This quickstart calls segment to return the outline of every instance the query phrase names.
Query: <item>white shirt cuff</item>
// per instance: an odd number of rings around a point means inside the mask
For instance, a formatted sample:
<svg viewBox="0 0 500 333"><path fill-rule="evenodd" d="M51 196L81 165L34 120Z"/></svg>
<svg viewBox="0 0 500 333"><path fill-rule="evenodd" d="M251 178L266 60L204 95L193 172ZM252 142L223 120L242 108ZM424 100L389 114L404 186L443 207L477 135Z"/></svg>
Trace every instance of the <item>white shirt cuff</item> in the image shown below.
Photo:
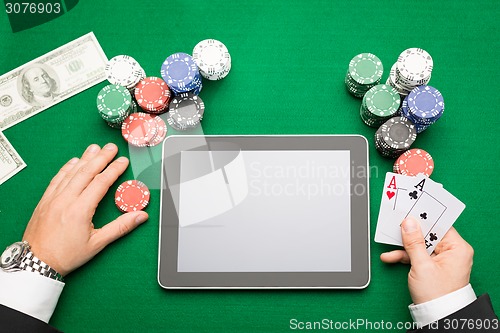
<svg viewBox="0 0 500 333"><path fill-rule="evenodd" d="M476 294L469 283L467 286L448 294L430 301L416 305L412 303L409 307L409 310L414 321L422 327L446 317L465 307L477 299Z"/></svg>
<svg viewBox="0 0 500 333"><path fill-rule="evenodd" d="M54 311L61 293L65 285L64 283L41 275L37 273L22 270L14 272L6 272L0 269L0 304L8 307L38 319L46 323L48 323Z"/></svg>

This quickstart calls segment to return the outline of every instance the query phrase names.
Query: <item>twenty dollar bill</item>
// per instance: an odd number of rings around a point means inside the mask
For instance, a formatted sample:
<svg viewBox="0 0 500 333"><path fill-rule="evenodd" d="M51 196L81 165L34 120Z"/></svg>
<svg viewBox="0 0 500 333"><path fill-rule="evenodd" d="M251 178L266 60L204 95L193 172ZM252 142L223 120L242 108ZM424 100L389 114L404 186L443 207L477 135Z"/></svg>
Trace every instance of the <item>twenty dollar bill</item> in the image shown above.
<svg viewBox="0 0 500 333"><path fill-rule="evenodd" d="M0 130L6 129L92 86L101 82L106 78L104 69L107 62L107 58L93 33L91 32L40 57L33 60L26 64L0 76Z"/></svg>

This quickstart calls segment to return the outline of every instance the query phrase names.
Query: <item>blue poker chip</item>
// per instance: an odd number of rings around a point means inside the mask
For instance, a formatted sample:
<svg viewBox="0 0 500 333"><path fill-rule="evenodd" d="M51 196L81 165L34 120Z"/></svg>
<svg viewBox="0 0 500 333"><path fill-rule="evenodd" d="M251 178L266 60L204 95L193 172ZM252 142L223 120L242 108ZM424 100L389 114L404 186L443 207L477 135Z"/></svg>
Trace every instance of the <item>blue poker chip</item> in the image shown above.
<svg viewBox="0 0 500 333"><path fill-rule="evenodd" d="M402 116L414 124L418 135L429 127L434 123L442 116L443 112L440 113L439 116L430 119L420 118L416 115L410 112L409 108L408 107L408 97L407 97L402 101L401 114Z"/></svg>
<svg viewBox="0 0 500 333"><path fill-rule="evenodd" d="M180 53L175 53L166 58L161 67L161 75L163 79L172 90L175 91L184 92L196 89L201 81L201 76L197 66L191 56L185 53L179 52Z"/></svg>
<svg viewBox="0 0 500 333"><path fill-rule="evenodd" d="M415 123L427 124L431 124L435 122L442 116L444 112L444 108L440 109L439 112L435 113L423 112L416 112L409 107L408 100L408 95L403 101L401 109L401 112L407 116L408 117L413 119Z"/></svg>
<svg viewBox="0 0 500 333"><path fill-rule="evenodd" d="M440 117L444 109L444 100L442 94L435 88L427 85L423 85L415 88L409 93L407 102L410 113L414 114L416 117L429 120L433 120Z"/></svg>
<svg viewBox="0 0 500 333"><path fill-rule="evenodd" d="M195 95L199 95L202 89L202 82L201 77L194 80L194 89L186 91L187 90L183 90L176 88L172 88L171 86L172 93L173 91L174 96L177 96L181 94L189 92L195 94Z"/></svg>

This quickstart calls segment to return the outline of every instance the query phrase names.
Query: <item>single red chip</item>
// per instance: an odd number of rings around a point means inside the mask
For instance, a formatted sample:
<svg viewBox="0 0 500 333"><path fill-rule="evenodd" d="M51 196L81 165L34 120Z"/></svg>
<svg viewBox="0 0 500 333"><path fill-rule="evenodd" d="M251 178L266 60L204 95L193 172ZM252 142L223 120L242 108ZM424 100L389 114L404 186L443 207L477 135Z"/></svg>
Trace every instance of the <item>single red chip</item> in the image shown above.
<svg viewBox="0 0 500 333"><path fill-rule="evenodd" d="M157 77L147 77L138 83L135 88L134 94L137 102L140 107L144 110L150 112L156 113L160 113L167 108L171 97L171 93L167 84L161 79Z"/></svg>
<svg viewBox="0 0 500 333"><path fill-rule="evenodd" d="M139 181L135 180L130 180L122 183L117 189L115 195L115 203L119 210L124 213L142 210L147 207L150 197L150 193L148 187L143 183Z"/></svg>
<svg viewBox="0 0 500 333"><path fill-rule="evenodd" d="M158 130L156 122L153 117L156 117L146 113L139 112L130 114L124 121L122 125L122 135L127 142L132 145L139 147L143 147L147 146L150 141L156 136Z"/></svg>
<svg viewBox="0 0 500 333"><path fill-rule="evenodd" d="M157 133L153 139L149 142L148 146L151 147L155 146L162 143L166 137L167 133L167 126L163 119L162 118L158 116L154 116L157 128Z"/></svg>
<svg viewBox="0 0 500 333"><path fill-rule="evenodd" d="M434 162L430 154L425 151L421 149L410 149L400 156L396 161L394 165L394 172L409 176L415 176L421 173L428 177L431 175L434 169Z"/></svg>

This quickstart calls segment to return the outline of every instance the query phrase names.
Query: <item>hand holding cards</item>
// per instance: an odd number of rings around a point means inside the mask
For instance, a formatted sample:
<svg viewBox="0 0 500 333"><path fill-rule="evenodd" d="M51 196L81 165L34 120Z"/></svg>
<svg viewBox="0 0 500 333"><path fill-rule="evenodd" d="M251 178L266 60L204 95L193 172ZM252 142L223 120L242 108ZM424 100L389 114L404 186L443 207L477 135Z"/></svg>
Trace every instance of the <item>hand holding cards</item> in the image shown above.
<svg viewBox="0 0 500 333"><path fill-rule="evenodd" d="M412 216L420 222L426 245L427 252L431 254L436 246L441 240L465 208L464 204L443 188L442 184L437 183L423 175L412 177L388 172L385 179L375 238L375 242L402 246L400 223L408 216Z"/></svg>

